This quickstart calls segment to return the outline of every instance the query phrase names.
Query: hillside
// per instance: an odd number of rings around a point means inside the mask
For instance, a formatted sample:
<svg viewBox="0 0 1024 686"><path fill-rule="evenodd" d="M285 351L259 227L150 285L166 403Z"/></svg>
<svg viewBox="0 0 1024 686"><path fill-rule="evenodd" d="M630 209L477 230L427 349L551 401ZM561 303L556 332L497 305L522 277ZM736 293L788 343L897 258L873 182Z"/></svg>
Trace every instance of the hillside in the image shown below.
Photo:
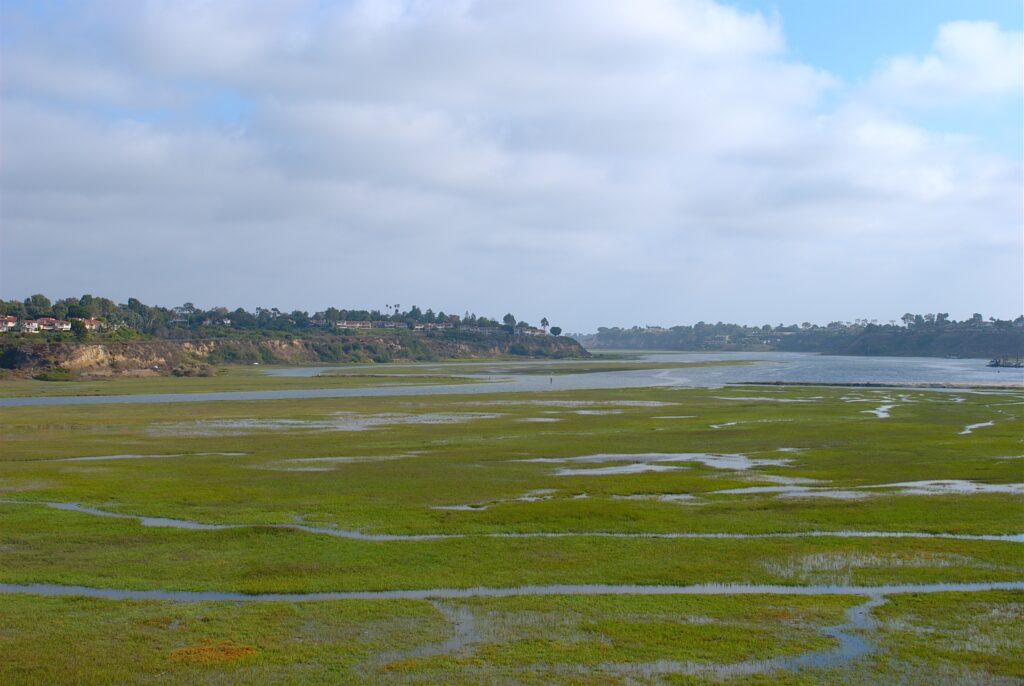
<svg viewBox="0 0 1024 686"><path fill-rule="evenodd" d="M588 357L589 353L575 340L565 337L500 334L475 334L460 332L417 332L402 331L391 334L373 335L325 335L314 338L269 338L185 340L140 340L116 342L26 342L22 340L0 341L0 367L25 374L58 368L94 375L152 373L202 374L207 366L222 364L283 364L376 363L438 360L458 358L490 358L508 356L531 358L571 358Z"/></svg>
<svg viewBox="0 0 1024 686"><path fill-rule="evenodd" d="M936 321L933 316L931 321L916 322L911 319L906 326L865 324L844 325L837 323L828 326L746 327L733 324L699 324L692 326L678 326L667 329L658 327L602 328L596 334L575 336L587 349L710 351L763 351L812 352L837 355L864 355L981 358L1015 358L1024 356L1024 320L986 322L974 319L963 322Z"/></svg>

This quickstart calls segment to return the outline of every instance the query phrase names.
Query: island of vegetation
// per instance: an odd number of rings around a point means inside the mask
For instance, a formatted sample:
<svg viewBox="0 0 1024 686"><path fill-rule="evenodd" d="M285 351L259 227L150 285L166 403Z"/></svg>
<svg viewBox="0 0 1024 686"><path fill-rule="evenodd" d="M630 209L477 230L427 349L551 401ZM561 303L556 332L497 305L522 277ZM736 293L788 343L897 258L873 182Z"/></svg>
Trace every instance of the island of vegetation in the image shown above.
<svg viewBox="0 0 1024 686"><path fill-rule="evenodd" d="M501 321L467 312L461 316L413 306L406 310L399 304L388 305L384 311L330 308L314 313L260 307L253 311L220 307L203 310L190 303L170 308L147 305L132 297L123 305L106 298L87 295L56 300L37 294L23 300L0 301L0 368L8 373L57 379L76 374L167 374L197 376L213 374L213 365L236 364L382 363L396 361L428 361L460 358L568 358L589 356L582 346L544 318L537 327L508 313Z"/></svg>
<svg viewBox="0 0 1024 686"><path fill-rule="evenodd" d="M923 314L906 313L898 320L880 323L875 320L834 321L824 326L810 323L751 326L718 322L714 324L699 322L693 326L612 328L601 327L596 334L575 336L588 349L601 350L756 351L812 352L840 355L856 355L991 358L1001 361L1001 366L1013 366L1013 361L1024 358L1024 314L1012 320L1002 320L977 313L963 321L951 320L947 313Z"/></svg>

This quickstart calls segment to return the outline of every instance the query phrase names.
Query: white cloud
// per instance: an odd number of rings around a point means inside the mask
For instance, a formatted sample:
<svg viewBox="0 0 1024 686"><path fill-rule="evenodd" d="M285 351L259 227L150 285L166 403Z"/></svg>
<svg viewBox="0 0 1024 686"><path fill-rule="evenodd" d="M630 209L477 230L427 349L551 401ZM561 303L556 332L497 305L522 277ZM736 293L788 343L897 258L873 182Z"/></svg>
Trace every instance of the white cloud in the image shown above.
<svg viewBox="0 0 1024 686"><path fill-rule="evenodd" d="M431 3L366 1L340 4L153 2L78 6L105 38L94 48L72 38L84 20L78 14L44 27L28 23L5 51L0 129L4 296L85 290L157 300L319 307L329 304L373 305L393 301L493 313L513 308L536 319L561 307L563 327L583 329L609 323L740 319L884 317L925 300L946 311L975 308L993 296L1012 310L1020 280L1021 172L1019 163L979 149L969 138L933 132L882 112L858 91L834 108L823 101L844 95L833 76L786 59L781 29L773 21L704 0L648 0L626 3L511 1ZM954 83L987 59L963 30L946 27L936 45L937 58ZM247 102L252 116L231 127L202 115L202 93L220 90ZM883 269L890 281L852 286L838 260L854 269ZM154 109L150 117L105 114L103 105ZM989 91L1003 88L1004 77L990 75ZM43 268L32 258L43 253L56 258ZM886 71L875 84L895 83ZM942 269L960 279L934 278Z"/></svg>
<svg viewBox="0 0 1024 686"><path fill-rule="evenodd" d="M956 21L940 25L931 53L922 57L902 56L889 59L873 78L868 87L879 96L896 102L928 105L952 103L980 97L1019 94L1024 86L1024 44L1021 31L1004 31L995 23L979 21Z"/></svg>

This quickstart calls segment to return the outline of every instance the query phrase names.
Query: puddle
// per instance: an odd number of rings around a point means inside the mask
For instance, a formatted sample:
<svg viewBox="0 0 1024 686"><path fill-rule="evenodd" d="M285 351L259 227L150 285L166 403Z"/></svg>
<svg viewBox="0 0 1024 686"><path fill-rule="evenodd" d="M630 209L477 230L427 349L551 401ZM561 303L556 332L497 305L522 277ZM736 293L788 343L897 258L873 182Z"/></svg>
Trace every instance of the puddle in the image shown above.
<svg viewBox="0 0 1024 686"><path fill-rule="evenodd" d="M440 588L366 591L336 591L301 593L249 593L214 591L190 591L155 589L139 590L39 583L35 584L0 583L0 594L32 594L48 596L73 596L122 600L160 600L176 602L235 601L276 602L307 602L341 600L385 600L406 599L413 600L516 597L529 596L661 595L863 595L872 597L902 594L991 591L996 590L1024 590L1024 581L995 582L903 584L871 586L837 585L799 585L713 584L679 585L600 584L564 584L499 587Z"/></svg>
<svg viewBox="0 0 1024 686"><path fill-rule="evenodd" d="M454 655L461 652L472 644L480 642L482 638L477 628L474 615L470 609L462 606L454 606L433 601L432 605L452 626L453 633L452 637L446 640L421 646L403 651L388 652L381 655L380 660L384 662L417 657L426 657L440 655Z"/></svg>
<svg viewBox="0 0 1024 686"><path fill-rule="evenodd" d="M317 457L307 458L291 458L259 465L249 465L251 469L293 472L330 472L335 471L336 465L380 462L397 460L411 457L412 453L404 455L358 456Z"/></svg>
<svg viewBox="0 0 1024 686"><path fill-rule="evenodd" d="M993 426L995 422L990 420L990 421L979 423L974 424L966 425L963 430L959 432L959 435L968 435L972 433L976 429Z"/></svg>
<svg viewBox="0 0 1024 686"><path fill-rule="evenodd" d="M243 456L247 454L243 452L205 452L199 453L159 454L124 454L93 456L62 458L56 458L42 461L64 462L71 461L88 461L111 460L138 459L157 459L187 457L220 456L226 456L230 457Z"/></svg>
<svg viewBox="0 0 1024 686"><path fill-rule="evenodd" d="M871 494L862 491L833 489L822 489L820 490L810 489L798 492L792 491L780 493L777 497L782 498L827 498L845 500L856 500L870 497Z"/></svg>
<svg viewBox="0 0 1024 686"><path fill-rule="evenodd" d="M792 422L792 419L761 419L758 420L732 421L709 425L710 428L718 429L743 424L773 423Z"/></svg>
<svg viewBox="0 0 1024 686"><path fill-rule="evenodd" d="M562 421L560 418L550 417L531 417L529 418L523 418L515 420L516 422L531 423L550 423Z"/></svg>
<svg viewBox="0 0 1024 686"><path fill-rule="evenodd" d="M664 407L673 406L679 404L674 402L627 400L552 400L535 399L531 400L504 400L482 401L467 401L458 404L466 406L532 406L555 407L567 409L589 407Z"/></svg>
<svg viewBox="0 0 1024 686"><path fill-rule="evenodd" d="M485 510L494 505L503 503L526 502L539 502L553 499L554 495L559 489L534 489L514 498L500 499L474 504L461 504L453 505L433 506L429 509L442 510L469 511L476 511Z"/></svg>
<svg viewBox="0 0 1024 686"><path fill-rule="evenodd" d="M748 481L768 482L773 484L788 485L799 485L829 483L828 481L804 477L794 477L765 474L753 474L745 477Z"/></svg>
<svg viewBox="0 0 1024 686"><path fill-rule="evenodd" d="M415 414L389 413L374 415L364 415L342 412L320 419L252 418L203 420L152 425L149 429L150 433L161 435L220 436L227 435L237 435L258 431L360 431L369 430L379 426L441 424L454 424L477 420L498 418L500 414L472 413L431 413Z"/></svg>
<svg viewBox="0 0 1024 686"><path fill-rule="evenodd" d="M689 415L678 415L676 416L656 416L651 419L663 420L684 419L698 418L697 416Z"/></svg>
<svg viewBox="0 0 1024 686"><path fill-rule="evenodd" d="M617 409L607 409L605 410L577 410L573 411L574 414L581 415L614 415L621 414L625 411Z"/></svg>
<svg viewBox="0 0 1024 686"><path fill-rule="evenodd" d="M639 454L600 454L563 458L534 458L518 461L562 464L620 462L629 462L634 463L617 468L634 467L638 465L660 466L652 463L696 462L715 469L746 470L757 467L772 466L788 466L790 459L764 459L750 458L741 454L675 453L641 453ZM555 473L562 475L566 473L575 474L596 473L592 470L576 470L564 469ZM633 473L629 472L604 471L602 473ZM666 471L663 469L647 471Z"/></svg>
<svg viewBox="0 0 1024 686"><path fill-rule="evenodd" d="M706 495L714 495L724 494L737 495L760 494L777 494L777 497L821 497L847 500L852 499L860 499L870 497L871 494L860 491L855 491L831 489L824 489L813 487L794 485L775 485L771 486L757 486L713 491Z"/></svg>
<svg viewBox="0 0 1024 686"><path fill-rule="evenodd" d="M552 473L556 476L599 476L653 472L679 471L683 467L644 463L635 463L626 465L586 468L561 468Z"/></svg>
<svg viewBox="0 0 1024 686"><path fill-rule="evenodd" d="M730 401L748 401L767 402L790 403L815 403L823 397L803 398L779 398L763 396L738 396L734 397L714 396L714 399Z"/></svg>
<svg viewBox="0 0 1024 686"><path fill-rule="evenodd" d="M991 493L1024 494L1024 484L987 484L964 480L929 480L864 486L843 489L827 488L793 485L758 486L720 490L707 493L706 495L728 494L739 495L774 493L781 498L829 498L849 500L888 495L966 495ZM877 489L893 489L881 492Z"/></svg>
<svg viewBox="0 0 1024 686"><path fill-rule="evenodd" d="M997 493L1024 494L1024 483L1010 484L988 484L964 480L928 480L924 481L903 482L862 487L871 489L892 488L900 489L898 494L905 495L966 495L982 493Z"/></svg>
<svg viewBox="0 0 1024 686"><path fill-rule="evenodd" d="M866 410L861 412L864 413L873 414L878 418L889 418L891 409L898 405L892 404L888 404L886 405L882 405L872 410Z"/></svg>
<svg viewBox="0 0 1024 686"><path fill-rule="evenodd" d="M708 494L714 495L725 494L748 494L771 493L801 493L815 489L804 486L798 486L774 485L772 486L757 486L728 489L714 491Z"/></svg>
<svg viewBox="0 0 1024 686"><path fill-rule="evenodd" d="M620 495L612 495L611 498L615 500L649 500L661 502L689 504L693 504L699 500L691 494L677 493L679 494L642 494Z"/></svg>
<svg viewBox="0 0 1024 686"><path fill-rule="evenodd" d="M787 447L776 448L775 452L792 453L799 453L804 451L804 448Z"/></svg>
<svg viewBox="0 0 1024 686"><path fill-rule="evenodd" d="M401 455L358 456L338 456L318 457L296 458L290 458L283 460L283 462L296 463L363 463L398 460L413 456L410 454L403 454Z"/></svg>
<svg viewBox="0 0 1024 686"><path fill-rule="evenodd" d="M908 568L921 569L955 568L960 569L966 568L991 570L998 569L998 565L982 562L966 555L942 553L918 552L909 556L904 553L881 554L851 551L823 552L766 560L761 564L764 570L774 576L784 578L790 583L813 583L846 584L851 582L852 575L859 570Z"/></svg>

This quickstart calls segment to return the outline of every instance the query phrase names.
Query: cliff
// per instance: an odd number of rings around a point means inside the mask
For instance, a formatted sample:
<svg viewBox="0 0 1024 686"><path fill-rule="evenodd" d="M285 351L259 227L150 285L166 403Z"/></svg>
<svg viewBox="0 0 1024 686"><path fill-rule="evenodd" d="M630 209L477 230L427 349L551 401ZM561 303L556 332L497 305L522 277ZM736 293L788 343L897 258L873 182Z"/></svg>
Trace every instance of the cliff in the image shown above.
<svg viewBox="0 0 1024 686"><path fill-rule="evenodd" d="M403 332L390 335L368 336L321 336L314 338L284 338L128 341L124 342L0 342L0 368L32 373L42 370L58 368L89 374L187 373L201 365L233 364L295 364L429 361L457 358L489 358L509 356L528 358L559 358L588 357L589 353L572 338L546 336L480 335L453 333L419 333Z"/></svg>

